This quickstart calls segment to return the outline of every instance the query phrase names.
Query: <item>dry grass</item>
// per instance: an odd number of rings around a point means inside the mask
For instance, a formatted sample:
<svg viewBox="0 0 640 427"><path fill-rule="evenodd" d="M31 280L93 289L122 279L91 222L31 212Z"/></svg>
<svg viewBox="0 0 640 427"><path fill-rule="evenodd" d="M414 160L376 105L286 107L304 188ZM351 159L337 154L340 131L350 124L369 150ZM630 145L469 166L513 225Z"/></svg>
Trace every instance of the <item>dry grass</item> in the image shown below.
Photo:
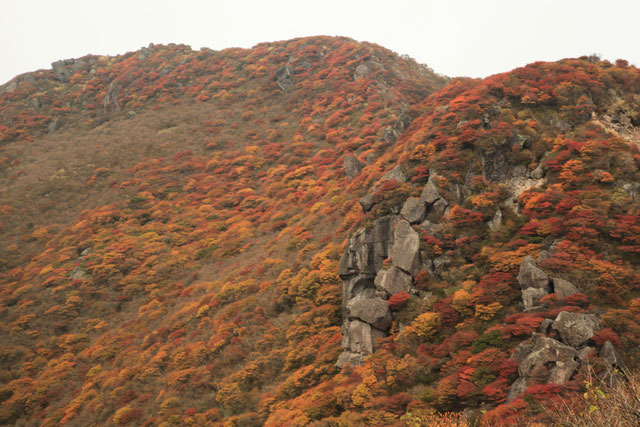
<svg viewBox="0 0 640 427"><path fill-rule="evenodd" d="M640 372L633 372L624 377L618 372L611 372L604 376L605 380L598 379L591 369L587 369L585 385L587 389L585 393L577 398L572 405L564 404L550 410L554 425L566 427L596 427L605 426L616 427L640 425Z"/></svg>

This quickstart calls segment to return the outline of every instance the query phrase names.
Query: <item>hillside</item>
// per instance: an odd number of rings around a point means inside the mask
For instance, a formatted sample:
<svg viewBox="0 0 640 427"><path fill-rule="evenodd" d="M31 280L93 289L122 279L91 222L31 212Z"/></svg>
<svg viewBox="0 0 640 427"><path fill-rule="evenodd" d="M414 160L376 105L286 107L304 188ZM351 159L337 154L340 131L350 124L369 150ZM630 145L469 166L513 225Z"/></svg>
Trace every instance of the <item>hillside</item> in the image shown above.
<svg viewBox="0 0 640 427"><path fill-rule="evenodd" d="M130 425L374 425L422 422L434 411L462 411L487 421L546 420L545 402L568 401L584 386L583 367L637 369L635 352L640 341L640 132L640 71L621 60L614 64L592 57L534 64L485 79L450 79L381 47L344 38L314 37L220 51L156 45L117 57L90 56L54 63L52 69L23 74L0 88L0 219L2 223L0 312L0 424Z"/></svg>

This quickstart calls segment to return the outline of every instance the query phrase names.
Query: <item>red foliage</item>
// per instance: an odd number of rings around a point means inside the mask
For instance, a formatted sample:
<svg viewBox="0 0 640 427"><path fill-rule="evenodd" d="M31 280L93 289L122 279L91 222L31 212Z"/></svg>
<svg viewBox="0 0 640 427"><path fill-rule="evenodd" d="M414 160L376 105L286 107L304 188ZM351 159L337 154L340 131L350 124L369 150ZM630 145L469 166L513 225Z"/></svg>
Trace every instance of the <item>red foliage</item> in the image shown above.
<svg viewBox="0 0 640 427"><path fill-rule="evenodd" d="M389 307L393 310L400 310L404 308L411 296L408 292L404 291L394 295L389 298L388 303Z"/></svg>

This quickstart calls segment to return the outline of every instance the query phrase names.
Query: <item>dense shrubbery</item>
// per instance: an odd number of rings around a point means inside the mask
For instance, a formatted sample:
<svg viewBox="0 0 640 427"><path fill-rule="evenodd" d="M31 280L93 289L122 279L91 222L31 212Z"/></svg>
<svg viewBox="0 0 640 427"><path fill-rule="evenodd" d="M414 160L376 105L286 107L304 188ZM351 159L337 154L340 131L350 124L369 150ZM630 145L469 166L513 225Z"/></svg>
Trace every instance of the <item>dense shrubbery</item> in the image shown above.
<svg viewBox="0 0 640 427"><path fill-rule="evenodd" d="M637 118L640 72L631 66L580 59L535 64L483 80L456 79L427 98L447 80L378 46L325 37L259 45L250 50L193 51L183 46L155 46L149 55L130 54L115 58L95 58L94 71L78 72L65 84L54 79L52 70L19 79L17 91L0 95L0 140L3 145L4 185L19 194L21 147L40 144L50 122L57 121L60 135L75 126L103 141L118 138L117 128L145 114L147 126L130 150L131 169L117 163L61 172L50 180L72 173L110 197L80 213L69 208L67 222L22 224L28 205L22 198L3 200L0 213L7 226L0 292L0 422L9 424L23 417L44 425L76 422L204 425L224 421L240 424L307 425L317 420L346 425L391 423L465 425L462 416L433 414L470 408L487 408L486 419L508 422L526 416L543 422L547 415L538 401L553 400L561 390L557 385L537 384L506 405L506 392L516 376L517 364L509 359L513 348L561 310L601 310L603 326L593 342L614 341L624 355L640 341L639 205L637 187L640 152L631 140ZM444 263L436 276L424 270L415 280L416 289L433 294L424 300L401 292L387 301L397 317L391 333L362 367L335 368L341 341L340 279L337 273L342 244L352 231L379 215L397 211L407 196L418 196L431 172L438 172L437 188L450 210L436 218L440 229L421 232L421 250ZM549 252L539 267L576 283L582 294L544 300L541 312L521 313L515 276L523 256L539 254ZM340 159L351 153L369 162L356 178L346 180ZM284 93L273 80L277 69L290 67L294 88ZM394 144L385 139L407 112L414 120ZM377 181L397 163L408 176L407 183ZM373 191L377 207L364 215L357 199ZM61 210L63 198L42 189L44 205ZM370 74L354 75L358 66L369 61L379 63ZM583 385L576 376L565 390L568 396ZM488 227L500 208L502 220Z"/></svg>

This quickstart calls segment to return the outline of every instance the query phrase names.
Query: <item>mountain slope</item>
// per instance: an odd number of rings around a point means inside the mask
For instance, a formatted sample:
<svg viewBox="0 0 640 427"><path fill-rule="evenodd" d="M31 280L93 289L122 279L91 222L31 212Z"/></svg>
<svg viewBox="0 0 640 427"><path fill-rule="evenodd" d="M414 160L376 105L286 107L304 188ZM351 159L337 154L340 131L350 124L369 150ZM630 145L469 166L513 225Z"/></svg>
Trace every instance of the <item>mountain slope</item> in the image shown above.
<svg viewBox="0 0 640 427"><path fill-rule="evenodd" d="M340 38L318 37L259 45L249 50L193 51L183 46L153 46L117 58L91 57L55 63L53 69L23 75L1 88L3 266L1 300L2 423L33 421L43 424L197 424L395 424L407 411L419 418L432 410L489 409L487 420L542 412L532 399L554 399L561 379L568 394L582 385L580 370L554 368L580 362L577 356L538 363L524 371L522 363L541 339L528 340L541 324L562 320L561 312L593 315L601 328L565 352L594 348L594 361L607 365L606 342L634 369L633 350L638 342L638 197L640 72L622 61L614 64L589 58L535 64L482 80L448 79L378 46ZM574 337L557 324L543 330L546 338L566 346Z"/></svg>

